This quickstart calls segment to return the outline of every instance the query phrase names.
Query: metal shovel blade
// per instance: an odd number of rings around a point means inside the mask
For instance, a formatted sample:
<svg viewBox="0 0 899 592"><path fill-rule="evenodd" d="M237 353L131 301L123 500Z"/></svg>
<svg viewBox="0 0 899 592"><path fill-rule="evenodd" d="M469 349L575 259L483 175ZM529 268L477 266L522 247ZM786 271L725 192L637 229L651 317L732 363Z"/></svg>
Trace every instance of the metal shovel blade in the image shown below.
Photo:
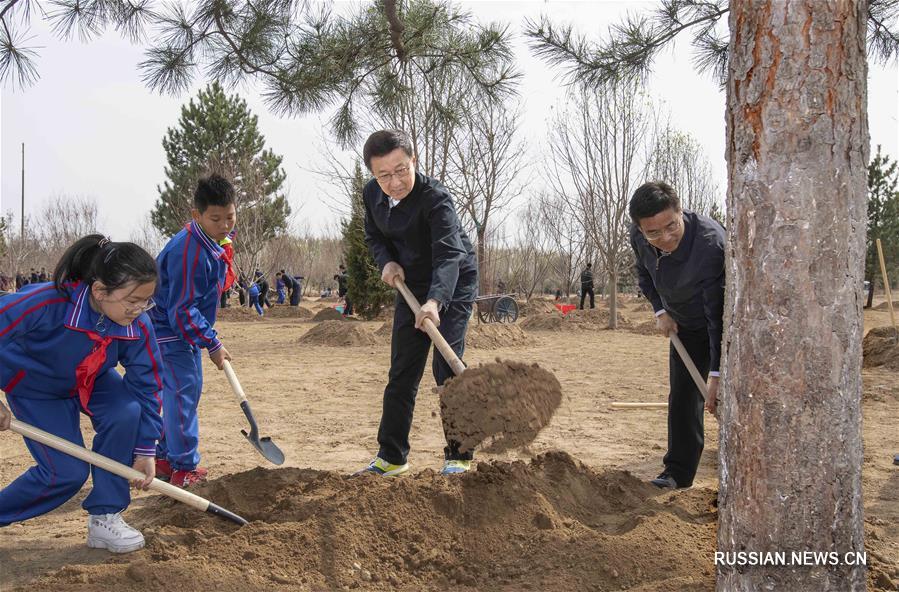
<svg viewBox="0 0 899 592"><path fill-rule="evenodd" d="M241 406L250 424L250 433L243 429L241 432L263 457L275 465L280 465L284 463L285 457L283 453L270 437L259 438L258 427L249 405L249 401L242 401Z"/></svg>

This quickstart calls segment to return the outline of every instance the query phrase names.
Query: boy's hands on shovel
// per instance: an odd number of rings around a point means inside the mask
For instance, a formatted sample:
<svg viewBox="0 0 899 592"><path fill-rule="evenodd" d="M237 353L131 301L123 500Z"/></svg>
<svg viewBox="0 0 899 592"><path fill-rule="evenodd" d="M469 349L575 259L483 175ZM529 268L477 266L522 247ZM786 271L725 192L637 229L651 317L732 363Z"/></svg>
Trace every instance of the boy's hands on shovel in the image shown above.
<svg viewBox="0 0 899 592"><path fill-rule="evenodd" d="M416 329L423 330L422 325L425 318L429 318L433 322L436 327L440 325L439 311L440 307L440 303L433 299L429 299L426 303L422 305L419 312L416 316L415 327Z"/></svg>
<svg viewBox="0 0 899 592"><path fill-rule="evenodd" d="M211 361L216 365L219 370L224 370L224 360L232 361L232 359L229 353L223 345L221 348L209 354Z"/></svg>
<svg viewBox="0 0 899 592"><path fill-rule="evenodd" d="M134 469L146 475L146 479L140 480L135 479L131 481L131 485L137 489L148 490L155 476L155 457L147 456L135 456L133 466Z"/></svg>

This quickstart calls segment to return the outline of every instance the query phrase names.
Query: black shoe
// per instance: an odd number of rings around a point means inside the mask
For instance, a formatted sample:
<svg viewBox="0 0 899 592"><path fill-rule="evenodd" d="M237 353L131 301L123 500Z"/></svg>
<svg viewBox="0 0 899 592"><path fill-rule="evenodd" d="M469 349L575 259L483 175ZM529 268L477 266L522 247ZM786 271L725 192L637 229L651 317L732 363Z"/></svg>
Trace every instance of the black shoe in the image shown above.
<svg viewBox="0 0 899 592"><path fill-rule="evenodd" d="M657 487L664 489L677 489L677 484L676 482L667 471L663 471L659 476L651 480L650 482Z"/></svg>
<svg viewBox="0 0 899 592"><path fill-rule="evenodd" d="M667 470L665 470L657 477L651 480L650 482L657 487L664 489L688 489L692 485L680 486Z"/></svg>

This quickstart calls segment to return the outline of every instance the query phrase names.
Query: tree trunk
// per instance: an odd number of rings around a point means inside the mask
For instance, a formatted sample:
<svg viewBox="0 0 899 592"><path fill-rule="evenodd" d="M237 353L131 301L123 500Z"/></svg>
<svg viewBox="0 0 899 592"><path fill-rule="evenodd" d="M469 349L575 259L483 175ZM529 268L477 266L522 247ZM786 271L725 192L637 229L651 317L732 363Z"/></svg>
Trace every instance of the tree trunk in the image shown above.
<svg viewBox="0 0 899 592"><path fill-rule="evenodd" d="M730 58L727 94L728 234L724 383L720 413L719 552L785 552L788 563L794 551L836 552L840 565L738 566L718 563L718 591L786 590L791 592L864 591L866 568L845 564L846 553L863 552L861 398L862 303L859 297L865 253L866 181L869 139L866 115L865 1L745 0L730 3Z"/></svg>
<svg viewBox="0 0 899 592"><path fill-rule="evenodd" d="M608 274L609 313L610 317L609 319L608 328L613 330L618 328L617 321L617 303L618 281L618 275L617 270L611 270Z"/></svg>
<svg viewBox="0 0 899 592"><path fill-rule="evenodd" d="M488 263L486 237L486 226L478 226L476 229L476 247L478 263L479 289L479 294L484 295L489 294L488 290L490 286L488 275Z"/></svg>

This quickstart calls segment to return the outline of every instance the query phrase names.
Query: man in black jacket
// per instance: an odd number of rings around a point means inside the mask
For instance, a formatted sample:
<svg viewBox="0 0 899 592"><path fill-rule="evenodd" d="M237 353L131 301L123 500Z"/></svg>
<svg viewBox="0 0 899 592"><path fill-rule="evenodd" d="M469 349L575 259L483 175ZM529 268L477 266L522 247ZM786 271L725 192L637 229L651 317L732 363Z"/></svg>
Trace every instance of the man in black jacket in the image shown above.
<svg viewBox="0 0 899 592"><path fill-rule="evenodd" d="M630 234L640 288L652 305L659 329L667 336L673 332L679 337L702 376L708 380L708 399L704 404L713 415L716 410L723 325L724 271L724 229L719 223L707 217L682 209L675 190L663 182L650 182L635 190L629 205L629 213L633 222ZM652 483L662 488L684 488L692 485L704 445L703 397L672 344L669 349L668 449L663 461L666 468Z"/></svg>
<svg viewBox="0 0 899 592"><path fill-rule="evenodd" d="M338 296L344 298L345 302L343 314L345 316L349 316L353 315L353 307L351 299L348 293L348 282L349 278L347 270L344 264L339 264L339 272L333 277L338 283Z"/></svg>
<svg viewBox="0 0 899 592"><path fill-rule="evenodd" d="M416 172L411 140L403 131L383 130L370 135L363 150L365 164L375 177L364 187L365 239L382 273L382 281L395 288L395 278L401 278L422 305L420 314L414 315L402 297L397 294L392 335L391 360L388 383L384 392L382 416L378 436L380 448L377 457L362 471L388 476L398 475L408 470L409 437L415 400L427 359L431 339L421 329L424 318L431 319L460 358L464 351L464 338L478 286L477 260L471 242L462 228L450 192L438 181ZM461 473L470 469L471 452L461 453L457 442L447 441L443 474ZM433 374L439 386L453 375L451 368L435 348L433 359Z"/></svg>
<svg viewBox="0 0 899 592"><path fill-rule="evenodd" d="M595 309L594 281L593 278L592 263L587 263L585 269L580 276L581 290L580 309L584 310L585 297L589 292L590 300L590 308Z"/></svg>

